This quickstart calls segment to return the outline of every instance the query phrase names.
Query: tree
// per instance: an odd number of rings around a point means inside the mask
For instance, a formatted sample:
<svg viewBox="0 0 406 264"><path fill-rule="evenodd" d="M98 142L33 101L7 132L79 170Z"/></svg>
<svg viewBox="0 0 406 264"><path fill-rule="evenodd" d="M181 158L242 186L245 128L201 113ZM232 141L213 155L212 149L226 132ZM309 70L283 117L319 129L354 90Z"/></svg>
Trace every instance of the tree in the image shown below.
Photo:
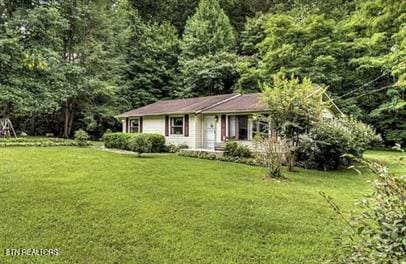
<svg viewBox="0 0 406 264"><path fill-rule="evenodd" d="M185 97L200 95L206 95L217 94L221 92L229 92L234 83L234 77L231 81L229 76L235 76L234 59L234 50L236 42L233 29L227 16L221 8L217 0L203 0L200 3L194 15L187 21L181 45L180 64L181 73L184 80L184 87L178 91L178 95ZM199 86L199 90L195 89Z"/></svg>
<svg viewBox="0 0 406 264"><path fill-rule="evenodd" d="M263 97L269 108L269 115L271 123L271 127L280 131L286 138L292 138L294 132L303 133L311 127L322 118L322 112L325 105L322 99L325 88L315 86L307 77L301 83L298 78L294 78L288 79L280 75L273 75L273 84L264 88Z"/></svg>
<svg viewBox="0 0 406 264"><path fill-rule="evenodd" d="M20 9L7 18L7 23L2 24L3 35L0 46L3 52L1 63L2 73L7 74L0 81L2 87L0 95L0 102L3 102L5 115L9 115L11 106L15 113L31 115L32 130L35 130L35 120L38 113L45 111L52 111L56 109L58 104L56 100L54 92L58 90L59 84L56 80L60 73L61 64L60 59L63 48L61 31L65 29L66 23L56 8L52 5L46 6L38 6L31 9Z"/></svg>
<svg viewBox="0 0 406 264"><path fill-rule="evenodd" d="M266 37L259 45L261 56L263 59L260 69L263 76L270 76L278 72L289 75L293 74L301 78L307 77L311 78L314 82L333 86L341 81L341 76L337 74L336 68L338 63L337 56L341 51L334 38L335 34L334 30L335 22L322 16L313 15L308 17L301 21L297 21L296 18L286 15L275 15L270 17L266 23Z"/></svg>
<svg viewBox="0 0 406 264"><path fill-rule="evenodd" d="M236 42L233 29L227 16L221 8L219 4L218 0L202 0L200 3L194 15L188 19L183 36L182 45L181 43L182 50L181 54L182 60L192 59L199 56L213 55L219 52L230 52L234 50Z"/></svg>
<svg viewBox="0 0 406 264"><path fill-rule="evenodd" d="M154 23L145 23L140 20L137 13L135 11L132 15L132 19L131 23L132 27L127 60L128 66L125 73L126 84L120 93L127 98L129 107L137 107L163 99L172 97L177 86L177 72L179 48L179 42L177 33L174 27L167 23L160 24Z"/></svg>
<svg viewBox="0 0 406 264"><path fill-rule="evenodd" d="M187 60L181 62L181 72L185 86L185 88L179 90L177 95L181 97L187 97L206 96L224 93L230 93L237 77L236 64L237 56L232 53L223 52L212 55L202 56L195 59Z"/></svg>
<svg viewBox="0 0 406 264"><path fill-rule="evenodd" d="M118 44L125 40L127 24L122 20L124 13L121 4L114 4L109 1L100 0L89 4L79 1L64 1L59 7L63 16L68 20L68 28L64 33L64 74L63 87L60 91L59 96L64 118L64 125L63 137L69 137L73 129L75 118L82 118L83 122L91 126L97 113L104 113L94 106L103 106L103 110L110 109L111 100L117 92L121 74L121 68L125 63L122 54L122 47ZM110 116L116 111L106 112ZM101 134L103 129L98 129Z"/></svg>
<svg viewBox="0 0 406 264"><path fill-rule="evenodd" d="M397 142L404 144L406 140L406 136L403 132L405 128L403 120L406 116L406 105L404 96L406 87L404 80L406 75L405 60L405 35L404 23L406 4L401 1L368 0L357 2L357 7L354 13L341 26L346 35L350 44L347 53L351 54L350 62L353 70L356 74L357 82L361 81L359 87L348 92L343 96L343 101L355 101L364 110L363 119L373 124L389 143Z"/></svg>

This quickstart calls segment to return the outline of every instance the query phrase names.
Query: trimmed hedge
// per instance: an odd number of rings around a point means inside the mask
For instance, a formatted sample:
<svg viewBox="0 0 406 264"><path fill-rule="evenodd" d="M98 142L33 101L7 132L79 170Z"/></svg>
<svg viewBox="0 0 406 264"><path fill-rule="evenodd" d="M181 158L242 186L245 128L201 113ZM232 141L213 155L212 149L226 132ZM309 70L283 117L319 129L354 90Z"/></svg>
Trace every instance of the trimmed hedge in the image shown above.
<svg viewBox="0 0 406 264"><path fill-rule="evenodd" d="M108 133L103 136L103 140L106 148L112 148L126 150L130 150L129 143L131 138L136 136L138 134L122 133Z"/></svg>
<svg viewBox="0 0 406 264"><path fill-rule="evenodd" d="M63 139L57 138L11 138L7 139L0 139L0 147L47 147L68 146L79 146L79 143L72 140ZM88 142L87 141L85 145L92 145Z"/></svg>
<svg viewBox="0 0 406 264"><path fill-rule="evenodd" d="M229 162L239 163L254 166L258 166L263 167L264 165L256 159L254 158L246 158L231 156L219 155L215 153L211 153L203 151L183 151L181 149L178 155L186 157L189 157L202 159L215 160Z"/></svg>
<svg viewBox="0 0 406 264"><path fill-rule="evenodd" d="M226 156L236 157L243 158L249 158L253 157L251 150L246 146L236 143L238 142L232 141L227 141L226 144L224 151Z"/></svg>
<svg viewBox="0 0 406 264"><path fill-rule="evenodd" d="M135 147L130 146L130 142L134 141L134 138L142 136L150 145L150 152L156 153L163 152L166 150L165 143L165 137L159 134L145 133L119 133L108 133L103 136L103 140L106 148L112 148L126 150L131 150Z"/></svg>
<svg viewBox="0 0 406 264"><path fill-rule="evenodd" d="M170 153L177 153L181 150L183 149L187 149L189 148L188 145L184 144L178 144L180 145L174 144L170 144L166 146L166 151Z"/></svg>

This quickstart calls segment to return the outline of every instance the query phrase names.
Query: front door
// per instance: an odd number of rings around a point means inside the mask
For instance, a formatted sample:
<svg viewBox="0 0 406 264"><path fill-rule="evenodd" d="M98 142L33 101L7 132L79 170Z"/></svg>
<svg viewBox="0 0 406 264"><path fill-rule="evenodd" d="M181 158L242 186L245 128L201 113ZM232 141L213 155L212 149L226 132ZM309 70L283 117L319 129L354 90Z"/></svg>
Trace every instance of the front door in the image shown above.
<svg viewBox="0 0 406 264"><path fill-rule="evenodd" d="M204 119L204 147L210 149L214 149L215 145L215 141L216 131L215 133L216 127L215 128L216 125L215 116L205 116Z"/></svg>

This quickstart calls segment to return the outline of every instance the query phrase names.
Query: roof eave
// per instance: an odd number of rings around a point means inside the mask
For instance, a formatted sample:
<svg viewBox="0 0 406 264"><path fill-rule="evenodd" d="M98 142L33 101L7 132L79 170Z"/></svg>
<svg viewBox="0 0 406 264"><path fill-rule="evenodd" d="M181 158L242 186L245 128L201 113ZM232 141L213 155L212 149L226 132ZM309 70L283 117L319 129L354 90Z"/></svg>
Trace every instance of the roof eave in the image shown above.
<svg viewBox="0 0 406 264"><path fill-rule="evenodd" d="M216 114L233 113L263 113L269 111L264 109L260 110L252 109L248 109L246 110L231 110L213 111L205 111L201 113L204 114Z"/></svg>

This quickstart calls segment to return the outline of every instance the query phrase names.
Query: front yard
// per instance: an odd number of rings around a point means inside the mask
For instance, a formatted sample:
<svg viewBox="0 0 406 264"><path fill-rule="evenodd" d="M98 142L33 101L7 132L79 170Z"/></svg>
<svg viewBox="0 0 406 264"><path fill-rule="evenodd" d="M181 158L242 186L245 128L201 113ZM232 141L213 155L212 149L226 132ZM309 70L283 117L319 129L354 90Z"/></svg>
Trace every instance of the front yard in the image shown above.
<svg viewBox="0 0 406 264"><path fill-rule="evenodd" d="M59 256L12 257L1 254L0 263L245 263L319 263L328 258L334 247L333 239L341 224L318 192L323 191L331 196L348 211L354 202L369 190L368 180L373 179L370 174L358 175L355 171L324 172L304 170L294 173L288 173L289 181L280 182L263 180L263 169L239 164L180 157L173 155L158 155L139 158L134 156L105 152L90 148L60 147L50 148L0 148L0 251L10 248L55 248L59 250ZM398 154L394 152L372 151L366 157L383 159L390 164ZM396 167L396 171L401 171L402 167Z"/></svg>

